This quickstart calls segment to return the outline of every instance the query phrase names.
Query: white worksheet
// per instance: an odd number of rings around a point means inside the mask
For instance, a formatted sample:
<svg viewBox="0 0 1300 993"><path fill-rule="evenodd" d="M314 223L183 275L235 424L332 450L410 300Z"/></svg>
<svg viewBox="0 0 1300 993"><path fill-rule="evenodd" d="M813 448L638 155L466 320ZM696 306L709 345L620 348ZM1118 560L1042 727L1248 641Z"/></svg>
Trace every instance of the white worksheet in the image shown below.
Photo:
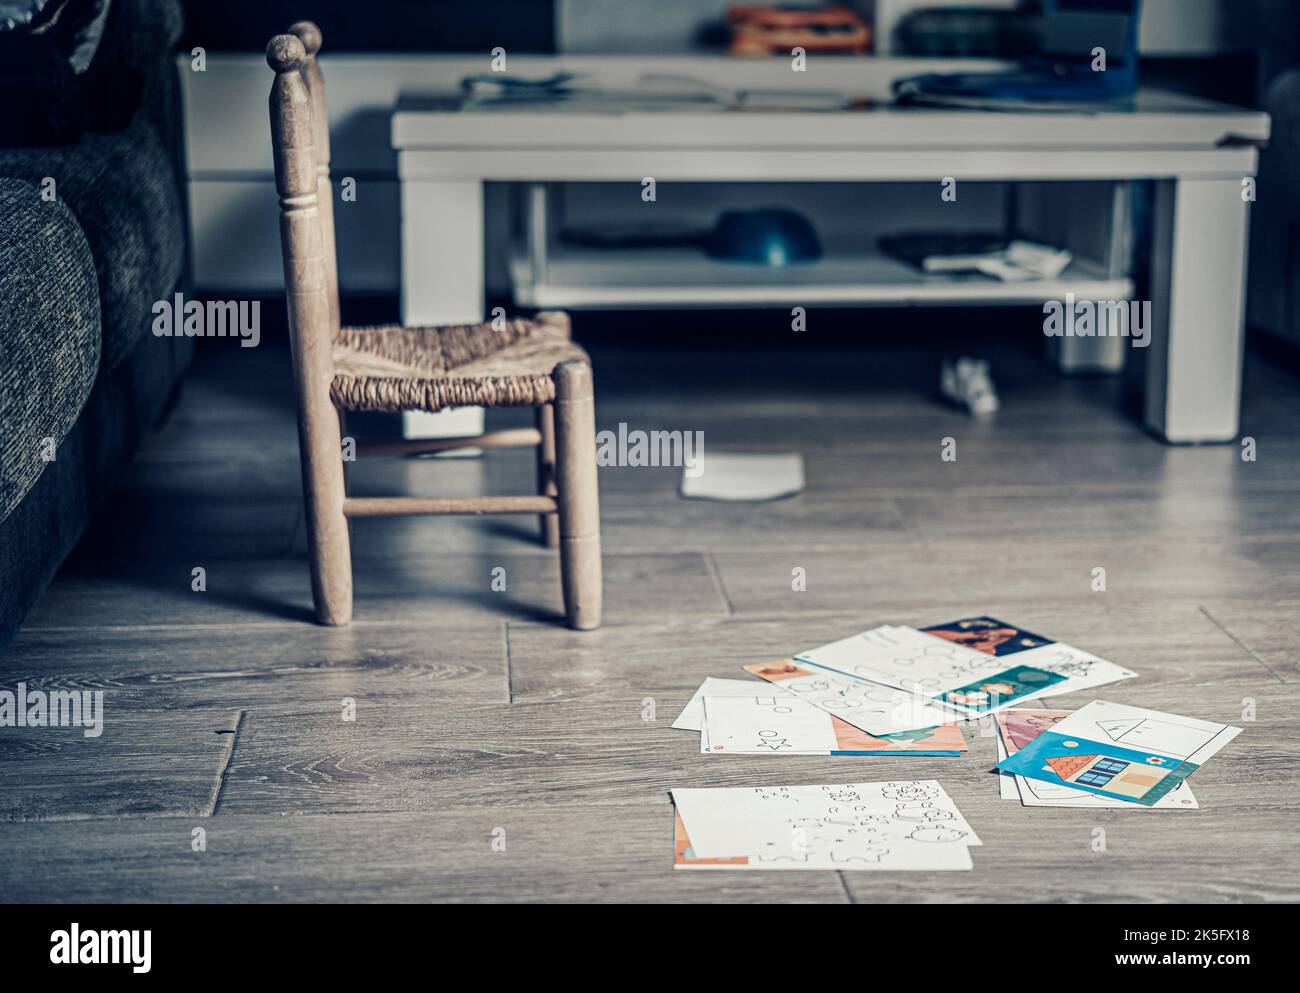
<svg viewBox="0 0 1300 993"><path fill-rule="evenodd" d="M701 752L729 754L828 754L839 748L830 714L785 693L752 695L746 697L704 697L705 720L701 738Z"/></svg>
<svg viewBox="0 0 1300 993"><path fill-rule="evenodd" d="M934 705L925 699L907 691L847 675L828 669L819 668L802 674L770 679L770 684L838 717L842 720L871 735L880 736L934 727L962 719L964 715L950 709Z"/></svg>
<svg viewBox="0 0 1300 993"><path fill-rule="evenodd" d="M683 498L744 502L768 501L796 494L803 490L805 483L803 457L799 454L756 454L701 451L696 466L684 468L679 492Z"/></svg>
<svg viewBox="0 0 1300 993"><path fill-rule="evenodd" d="M1137 673L1060 641L999 656L960 645L938 636L904 626L885 625L795 656L797 661L809 663L907 691L931 699L947 692L1025 665L1065 677L1062 681L1007 699L998 705L967 707L950 700L931 702L966 716L979 716L1021 705L1025 699L1047 697L1076 692L1134 677Z"/></svg>
<svg viewBox="0 0 1300 993"><path fill-rule="evenodd" d="M792 828L789 852L747 856L744 864L678 863L673 867L684 870L806 870L875 871L967 871L973 868L969 848L964 845L931 845L923 849L915 847L901 849L886 842L876 844L867 836L860 837L854 828L840 828L832 824L824 828ZM687 855L693 854L693 848L687 848Z"/></svg>
<svg viewBox="0 0 1300 993"><path fill-rule="evenodd" d="M1187 761L1201 766L1240 733L1241 728L1131 706L1095 700L1056 724L1052 729L1055 734L1105 743L1113 742L1122 747Z"/></svg>
<svg viewBox="0 0 1300 993"><path fill-rule="evenodd" d="M771 685L759 680L748 679L744 680L707 677L695 692L671 727L680 730L702 731L704 713L703 700L706 695L717 697L740 696L751 696L765 692L767 687Z"/></svg>
<svg viewBox="0 0 1300 993"><path fill-rule="evenodd" d="M682 789L672 791L673 799L688 834L696 858L806 855L810 850L825 851L837 837L840 849L854 845L863 857L888 855L891 862L915 861L923 869L929 854L938 849L982 844L937 780L764 788ZM822 847L809 849L810 842Z"/></svg>
<svg viewBox="0 0 1300 993"><path fill-rule="evenodd" d="M1041 698L1071 693L1135 677L1136 673L1114 663L1061 642L1054 642L1039 647L1012 653L1001 657L1005 669L1015 665L1028 665L1065 676L1065 681L1047 687L1035 693L1035 697Z"/></svg>
<svg viewBox="0 0 1300 993"><path fill-rule="evenodd" d="M1019 663L1014 663L908 627L882 626L796 655L796 661L809 663L907 691L928 698L998 674ZM955 711L979 715L990 711L947 704Z"/></svg>

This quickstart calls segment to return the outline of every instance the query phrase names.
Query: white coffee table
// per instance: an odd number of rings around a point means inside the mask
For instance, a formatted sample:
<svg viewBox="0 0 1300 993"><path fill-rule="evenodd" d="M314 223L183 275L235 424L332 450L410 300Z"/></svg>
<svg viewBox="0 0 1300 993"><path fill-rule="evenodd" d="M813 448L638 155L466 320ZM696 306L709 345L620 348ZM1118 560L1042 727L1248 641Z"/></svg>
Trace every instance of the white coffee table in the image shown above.
<svg viewBox="0 0 1300 993"><path fill-rule="evenodd" d="M489 182L684 182L932 182L1029 181L1154 180L1156 184L1152 278L1154 332L1148 355L1145 418L1148 427L1170 442L1225 442L1238 434L1248 213L1244 181L1256 174L1257 148L1270 134L1267 114L1144 90L1131 109L1078 113L956 111L887 108L845 112L644 111L587 113L543 108L462 110L455 99L406 98L399 104L391 124L402 189L403 320L412 325L484 319L484 183ZM792 300L817 305L1042 302L1075 291L1077 299L1111 299L1132 293L1132 283L1079 267L1053 283L1018 286L926 279L878 256L855 268L852 261L745 285L693 260L668 257L650 279L633 280L617 263L586 265L587 283L566 280L562 260L549 259L515 259L518 302L537 306L778 305Z"/></svg>

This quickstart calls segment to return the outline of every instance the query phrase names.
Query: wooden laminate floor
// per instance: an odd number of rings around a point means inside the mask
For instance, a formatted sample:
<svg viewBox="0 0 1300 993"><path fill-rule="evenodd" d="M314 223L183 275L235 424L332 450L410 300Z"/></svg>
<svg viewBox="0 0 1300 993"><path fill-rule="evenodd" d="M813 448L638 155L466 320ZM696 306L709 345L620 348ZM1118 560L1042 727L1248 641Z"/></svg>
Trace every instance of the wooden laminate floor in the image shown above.
<svg viewBox="0 0 1300 993"><path fill-rule="evenodd" d="M930 393L934 356L924 349L596 350L599 427L703 430L706 450L803 451L808 491L777 504L735 505L681 501L674 468L602 469L607 626L583 635L561 626L557 560L535 542L535 518L373 520L353 524L357 621L343 630L312 625L286 350L270 343L256 350L220 349L204 355L170 421L152 438L0 663L0 686L105 691L105 733L91 740L76 730L0 729L0 900L15 901L591 900L596 901L1203 901L1300 899L1300 718L1300 380L1254 354L1248 365L1243 433L1255 438L1257 461L1243 462L1239 447L1168 448L1150 439L1121 411L1116 381L1059 379L1026 349L996 355L1005 411L983 425L939 405ZM1133 667L1141 676L1094 696L1241 725L1246 732L1194 777L1200 812L1037 810L997 799L993 740L973 729L963 758L733 758L698 755L697 736L668 727L699 681L887 622L920 624L987 612ZM938 778L984 839L971 873L673 872L669 788L889 779ZM528 492L532 454L512 451L474 460L391 460L354 466L355 494ZM521 412L493 412L492 425L526 423ZM794 568L806 569L807 591L791 591ZM947 437L957 440L957 462L939 458ZM495 567L505 567L506 591L490 590ZM1093 568L1106 569L1106 591L1092 590ZM207 590L191 589L200 566Z"/></svg>

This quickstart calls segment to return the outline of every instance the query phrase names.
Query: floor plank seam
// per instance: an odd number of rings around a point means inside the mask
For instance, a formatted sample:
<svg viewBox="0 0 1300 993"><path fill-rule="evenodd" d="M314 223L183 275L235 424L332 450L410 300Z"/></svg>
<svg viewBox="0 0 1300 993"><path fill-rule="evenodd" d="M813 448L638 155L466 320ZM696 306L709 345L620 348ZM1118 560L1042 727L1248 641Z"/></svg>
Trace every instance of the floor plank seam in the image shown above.
<svg viewBox="0 0 1300 993"><path fill-rule="evenodd" d="M247 712L241 709L236 711L233 727L228 734L228 739L216 777L213 789L205 816L212 817L217 815L227 776L237 744L243 720Z"/></svg>
<svg viewBox="0 0 1300 993"><path fill-rule="evenodd" d="M728 616L735 615L736 611L730 597L727 592L718 566L711 552L703 553L706 567L720 600L723 605Z"/></svg>
<svg viewBox="0 0 1300 993"><path fill-rule="evenodd" d="M900 500L906 498L890 497L887 501L911 542L916 543L927 549L931 547L931 539L920 524L910 519L903 504Z"/></svg>
<svg viewBox="0 0 1300 993"><path fill-rule="evenodd" d="M1243 642L1232 632L1215 618L1205 606L1197 605L1199 609L1205 617L1254 660L1280 684L1286 685L1287 681L1271 668L1266 661Z"/></svg>
<svg viewBox="0 0 1300 993"><path fill-rule="evenodd" d="M1116 496L1122 499L1144 499L1160 495L1161 485L1116 480L1112 482L1063 482L1011 485L975 482L956 482L949 487L950 491L966 496L985 497L1016 497L1020 496L1054 498L1079 494ZM866 491L871 496L886 499L895 499L899 497L933 497L933 488L905 485L873 487ZM1294 491L1298 484L1293 480L1262 480L1249 482L1249 490L1272 493L1288 493ZM1233 488L1227 484L1203 487L1199 492L1211 496L1222 494ZM852 453L838 452L834 456L846 455Z"/></svg>
<svg viewBox="0 0 1300 993"><path fill-rule="evenodd" d="M505 659L506 703L513 706L513 687L510 632L510 623L506 621L503 625L503 632Z"/></svg>
<svg viewBox="0 0 1300 993"><path fill-rule="evenodd" d="M837 871L836 874L849 904L857 904L848 885L843 871Z"/></svg>
<svg viewBox="0 0 1300 993"><path fill-rule="evenodd" d="M356 817L407 818L416 821L441 814L475 816L484 812L484 805L464 803L451 806L422 809L385 807L329 808L318 810L245 810L222 814L225 819L237 818L282 823L291 819L325 820ZM114 814L96 813L83 813L15 819L9 818L0 819L0 835L10 830L42 824L118 824L168 821L183 822L210 816L206 808L201 812L171 811L145 814L129 813ZM576 804L547 804L542 806L558 811L597 808L601 811L624 809L638 813L655 808L649 803L580 803ZM525 804L488 804L488 808L498 812L530 811L535 805ZM1260 811L1270 811L1273 807L1259 806Z"/></svg>

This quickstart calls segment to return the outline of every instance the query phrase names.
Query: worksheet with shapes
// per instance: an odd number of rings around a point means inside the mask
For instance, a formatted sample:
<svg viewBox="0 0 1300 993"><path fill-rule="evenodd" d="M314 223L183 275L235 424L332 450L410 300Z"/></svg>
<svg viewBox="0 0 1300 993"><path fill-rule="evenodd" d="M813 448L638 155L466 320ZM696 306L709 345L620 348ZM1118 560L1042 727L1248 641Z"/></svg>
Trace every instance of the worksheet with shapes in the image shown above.
<svg viewBox="0 0 1300 993"><path fill-rule="evenodd" d="M807 703L785 694L775 695L768 694L748 697L704 697L706 735L702 736L701 752L748 754L828 754L836 750L838 746L830 715Z"/></svg>
<svg viewBox="0 0 1300 993"><path fill-rule="evenodd" d="M806 668L788 660L745 666L746 670L768 681L794 696L832 714L868 734L882 736L934 727L960 719L963 715L951 709L935 706L913 693L821 668Z"/></svg>
<svg viewBox="0 0 1300 993"><path fill-rule="evenodd" d="M742 680L707 677L695 692L671 727L680 730L702 731L704 715L703 697L752 696L764 691L763 684L750 679Z"/></svg>
<svg viewBox="0 0 1300 993"><path fill-rule="evenodd" d="M1104 742L1113 742L1124 748L1166 756L1201 765L1242 732L1240 728L1192 718L1102 701L1094 701L1058 723L1052 730L1058 735Z"/></svg>

